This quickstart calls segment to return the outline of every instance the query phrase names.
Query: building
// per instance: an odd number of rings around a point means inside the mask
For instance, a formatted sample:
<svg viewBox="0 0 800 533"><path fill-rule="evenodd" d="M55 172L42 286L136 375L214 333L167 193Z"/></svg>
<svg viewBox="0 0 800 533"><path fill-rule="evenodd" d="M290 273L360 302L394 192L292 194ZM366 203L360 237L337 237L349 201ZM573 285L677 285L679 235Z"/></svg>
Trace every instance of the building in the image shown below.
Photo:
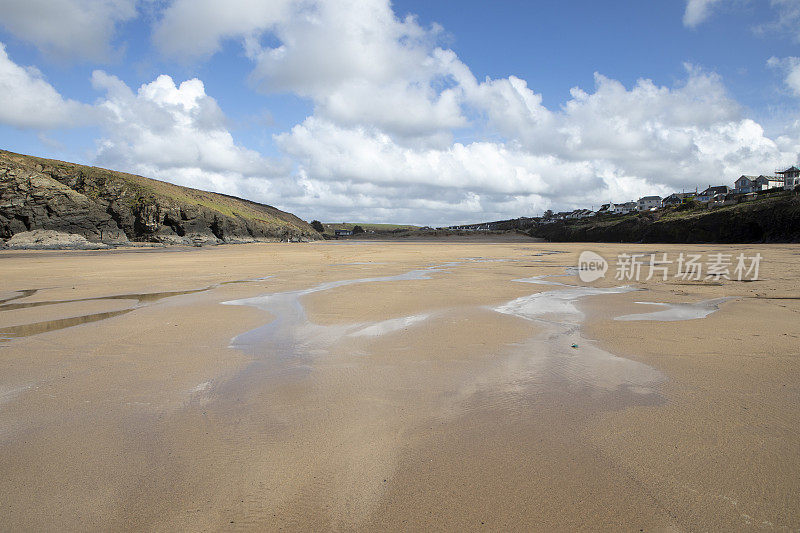
<svg viewBox="0 0 800 533"><path fill-rule="evenodd" d="M349 230L337 229L335 231L335 236L339 237L340 236L351 236L353 231Z"/></svg>
<svg viewBox="0 0 800 533"><path fill-rule="evenodd" d="M607 204L603 204L598 210L596 214L599 215L604 215L609 214L613 211L614 205L613 203L609 203Z"/></svg>
<svg viewBox="0 0 800 533"><path fill-rule="evenodd" d="M741 175L735 182L735 191L738 193L749 193L755 191L755 182L758 178L757 176Z"/></svg>
<svg viewBox="0 0 800 533"><path fill-rule="evenodd" d="M696 194L692 192L688 193L674 193L666 197L662 201L662 205L666 207L667 206L671 206L678 205L684 202L685 200L692 199Z"/></svg>
<svg viewBox="0 0 800 533"><path fill-rule="evenodd" d="M642 211L649 211L650 209L657 208L661 207L662 203L662 198L659 196L646 196L641 198L637 202L637 210Z"/></svg>
<svg viewBox="0 0 800 533"><path fill-rule="evenodd" d="M589 217L594 216L595 212L587 209L578 209L569 213L564 217L567 219L580 219Z"/></svg>
<svg viewBox="0 0 800 533"><path fill-rule="evenodd" d="M630 213L636 211L637 207L637 202L628 202L620 204L614 204L613 214L625 214Z"/></svg>
<svg viewBox="0 0 800 533"><path fill-rule="evenodd" d="M705 190L697 195L695 199L701 202L708 202L716 196L721 194L722 195L726 195L733 191L731 188L723 185L724 186L710 186Z"/></svg>
<svg viewBox="0 0 800 533"><path fill-rule="evenodd" d="M788 169L775 173L781 175L784 181L783 188L786 190L792 190L800 184L800 170L795 166L793 166Z"/></svg>
<svg viewBox="0 0 800 533"><path fill-rule="evenodd" d="M781 188L784 186L784 177L772 176L760 175L755 181L755 186L754 190L757 191Z"/></svg>

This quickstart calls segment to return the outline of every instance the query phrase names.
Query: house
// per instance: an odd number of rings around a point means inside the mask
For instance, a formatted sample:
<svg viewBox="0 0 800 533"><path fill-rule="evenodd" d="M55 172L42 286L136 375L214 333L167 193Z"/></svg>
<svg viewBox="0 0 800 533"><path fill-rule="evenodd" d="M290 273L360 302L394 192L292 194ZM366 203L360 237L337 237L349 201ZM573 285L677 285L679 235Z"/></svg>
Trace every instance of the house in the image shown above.
<svg viewBox="0 0 800 533"><path fill-rule="evenodd" d="M792 190L800 184L800 170L795 166L793 166L788 169L775 173L782 176L784 181L783 189L787 190Z"/></svg>
<svg viewBox="0 0 800 533"><path fill-rule="evenodd" d="M567 219L578 219L587 218L593 216L596 212L586 209L578 209L569 213L564 217Z"/></svg>
<svg viewBox="0 0 800 533"><path fill-rule="evenodd" d="M709 186L707 189L697 195L695 199L701 202L708 202L716 196L721 194L722 195L726 195L733 191L729 186Z"/></svg>
<svg viewBox="0 0 800 533"><path fill-rule="evenodd" d="M690 193L680 193L674 193L668 196L662 200L662 206L669 206L678 205L682 203L686 200L691 199L695 196L695 193L689 192Z"/></svg>
<svg viewBox="0 0 800 533"><path fill-rule="evenodd" d="M754 190L756 191L773 189L774 188L782 188L784 185L784 177L772 176L760 175L755 181L755 186Z"/></svg>
<svg viewBox="0 0 800 533"><path fill-rule="evenodd" d="M640 198L637 202L637 210L642 211L647 211L651 209L661 207L662 203L662 198L659 196L647 196Z"/></svg>
<svg viewBox="0 0 800 533"><path fill-rule="evenodd" d="M577 209L571 212L558 213L554 216L562 219L572 220L586 218L596 215L594 211L587 209Z"/></svg>
<svg viewBox="0 0 800 533"><path fill-rule="evenodd" d="M349 230L337 229L335 231L335 236L339 237L342 236L351 236L353 231Z"/></svg>
<svg viewBox="0 0 800 533"><path fill-rule="evenodd" d="M611 213L613 210L614 204L612 203L607 203L609 204L604 204L600 207L596 213L596 215L605 215Z"/></svg>
<svg viewBox="0 0 800 533"><path fill-rule="evenodd" d="M758 176L742 175L735 182L735 191L738 193L749 193L755 191L755 182Z"/></svg>
<svg viewBox="0 0 800 533"><path fill-rule="evenodd" d="M625 214L636 211L637 207L637 203L633 201L615 205L613 211L616 214Z"/></svg>

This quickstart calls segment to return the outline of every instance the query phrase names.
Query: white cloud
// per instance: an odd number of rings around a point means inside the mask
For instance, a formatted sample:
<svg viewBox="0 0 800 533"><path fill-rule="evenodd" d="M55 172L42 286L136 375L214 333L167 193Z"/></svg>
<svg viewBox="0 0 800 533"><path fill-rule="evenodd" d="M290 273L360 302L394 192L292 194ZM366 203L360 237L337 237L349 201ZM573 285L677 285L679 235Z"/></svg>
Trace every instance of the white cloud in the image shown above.
<svg viewBox="0 0 800 533"><path fill-rule="evenodd" d="M228 38L240 39L248 55L256 64L250 79L261 91L292 93L311 99L315 105L317 115L351 126L375 126L404 138L409 143L428 142L439 145L450 141L450 130L467 124L452 92L439 89L449 81L442 77L437 60L428 53L439 32L439 27L423 28L411 17L401 20L396 18L389 3L385 0L283 1L274 4L241 0L235 1L235 9L217 2L177 0L166 11L156 30L155 42L165 53L186 56L206 55L218 50L222 40Z"/></svg>
<svg viewBox="0 0 800 533"><path fill-rule="evenodd" d="M165 54L174 57L191 59L209 55L219 50L222 40L229 38L242 38L272 28L277 21L286 19L295 1L291 0L229 0L223 3L216 0L175 0L164 12L154 31L154 42Z"/></svg>
<svg viewBox="0 0 800 533"><path fill-rule="evenodd" d="M787 34L796 42L800 42L800 32L798 32L798 24L800 24L800 2L796 0L769 0L769 6L772 11L773 19L755 25L750 29L756 34L770 38L782 38ZM710 18L718 6L724 3L735 6L747 5L748 0L743 0L733 3L728 0L687 0L683 18L683 25L689 28L695 28ZM756 2L761 5L766 2Z"/></svg>
<svg viewBox="0 0 800 533"><path fill-rule="evenodd" d="M292 92L312 99L316 105L316 114L343 125L376 127L405 140L427 138L435 144L448 141L450 130L467 125L454 91L446 88L449 81L436 58L430 54L431 45L437 38L439 27L423 28L413 18L397 19L386 0L343 0L336 2L322 2L301 11L277 27L276 34L280 41L278 46L252 49L251 54L256 64L252 77L263 90Z"/></svg>
<svg viewBox="0 0 800 533"><path fill-rule="evenodd" d="M798 31L798 25L800 25L800 3L796 0L770 0L770 5L776 13L775 18L771 21L758 25L754 29L757 34L764 35L774 39L777 36L789 35L796 42L800 42L800 31Z"/></svg>
<svg viewBox="0 0 800 533"><path fill-rule="evenodd" d="M683 24L687 27L696 27L703 22L710 16L714 5L720 3L721 0L687 0L687 4L685 10L683 18Z"/></svg>
<svg viewBox="0 0 800 533"><path fill-rule="evenodd" d="M113 52L111 44L117 24L136 18L136 0L0 0L0 24L19 39L33 44L46 54L54 56L59 59L70 59L103 61L108 59Z"/></svg>
<svg viewBox="0 0 800 533"><path fill-rule="evenodd" d="M269 194L281 196L281 205L316 218L337 219L370 216L379 218L432 223L531 214L533 209L576 207L728 181L740 173L761 173L796 157L792 134L773 141L765 136L761 126L743 115L741 107L729 97L719 76L688 66L686 81L669 88L643 78L631 87L597 73L592 91L576 87L560 109L549 109L524 79L513 77L479 81L453 51L438 47L440 27L423 27L413 18L397 19L387 0L301 0L276 4L274 11L242 0L233 15L218 3L202 2L197 14L185 0L175 1L161 22L155 40L168 53L206 55L218 49L223 39L239 39L254 64L251 80L263 91L292 93L313 100L314 114L275 139L279 147L297 163L294 178L269 179ZM684 21L689 26L698 26L721 0L688 1ZM181 33L194 37L172 44L166 37ZM262 200L267 193L251 180L252 189ZM453 142L466 131L471 132L466 141Z"/></svg>
<svg viewBox="0 0 800 533"><path fill-rule="evenodd" d="M473 203L460 203L460 211L469 206L477 209L472 218L491 213L512 215L502 207L524 197L528 210L518 208L517 214L527 214L534 205L542 209L552 205L562 207L588 206L610 200L623 201L647 194L666 194L674 190L728 181L745 170L759 173L795 156L781 151L776 143L766 137L760 125L740 116L739 106L728 98L718 77L690 69L689 79L678 88L659 87L648 80L641 80L629 90L616 81L597 75L595 92L591 94L577 88L561 111L553 112L541 107L541 100L518 79L490 80L472 86L464 83L472 106L482 106L488 121L501 132L505 142L454 143L446 148L410 148L398 143L379 129L355 128L312 117L277 138L280 146L298 161L307 179L335 183L371 184L373 194L391 195L396 187L416 187L435 199L441 189L473 194ZM400 196L392 200L398 208L418 204L414 198ZM468 214L439 207L453 216Z"/></svg>
<svg viewBox="0 0 800 533"><path fill-rule="evenodd" d="M186 80L177 86L171 77L162 75L152 82L141 86L136 93L117 78L96 70L92 77L93 86L107 94L95 105L102 115L101 121L106 136L98 143L97 160L101 164L164 179L185 185L234 193L239 192L240 184L255 176L270 177L276 172L275 166L256 152L237 145L227 127L225 117L215 100L206 94L203 82L197 79Z"/></svg>
<svg viewBox="0 0 800 533"><path fill-rule="evenodd" d="M4 43L0 43L0 114L0 123L23 129L31 129L44 130L75 126L85 122L91 114L91 109L87 106L71 100L64 99L53 86L46 81L40 71L34 67L23 67L13 62L7 54Z"/></svg>
<svg viewBox="0 0 800 533"><path fill-rule="evenodd" d="M134 90L115 77L96 70L91 81L104 95L92 108L105 133L97 148L98 163L190 186L234 194L269 203L306 217L327 220L364 219L441 224L529 215L545 210L583 207L730 181L739 174L766 172L783 164L795 163L800 145L800 124L773 141L728 94L720 77L688 65L685 81L666 87L644 78L629 86L597 73L592 88L574 88L569 99L557 108L544 107L542 97L520 77L478 80L453 51L439 47L439 27L423 27L413 18L397 19L387 0L302 0L271 2L236 0L229 2L174 0L155 29L154 42L168 55L192 59L214 53L226 39L239 39L253 64L251 80L261 91L291 93L312 100L314 113L274 139L293 164L281 166L236 142L221 108L197 78L177 84L166 74ZM11 64L11 71L41 92L36 101L52 101L55 110L82 105L65 100L35 72ZM698 25L712 4L694 1L690 20ZM773 61L791 76L794 58ZM46 115L67 123L70 113L54 111Z"/></svg>
<svg viewBox="0 0 800 533"><path fill-rule="evenodd" d="M796 57L789 57L781 59L776 57L772 57L767 61L767 65L773 68L779 68L785 72L785 76L784 81L786 85L795 96L800 96L800 58Z"/></svg>

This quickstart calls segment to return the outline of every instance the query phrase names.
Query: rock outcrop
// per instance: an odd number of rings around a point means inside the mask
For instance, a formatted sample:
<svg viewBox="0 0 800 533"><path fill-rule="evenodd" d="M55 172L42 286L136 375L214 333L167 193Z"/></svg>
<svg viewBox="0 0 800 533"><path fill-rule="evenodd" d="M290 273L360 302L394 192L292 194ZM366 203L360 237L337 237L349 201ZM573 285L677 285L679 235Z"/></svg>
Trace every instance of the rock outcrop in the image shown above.
<svg viewBox="0 0 800 533"><path fill-rule="evenodd" d="M22 155L0 150L0 239L7 240L16 234L36 230L48 230L82 236L89 242L117 245L133 241L192 245L287 240L299 241L319 238L319 234L298 217L269 206L226 195L202 191L120 172Z"/></svg>
<svg viewBox="0 0 800 533"><path fill-rule="evenodd" d="M50 230L34 230L32 231L26 231L14 234L5 244L9 249L68 249L91 250L110 248L110 245L96 242L91 242L82 235L71 233L67 233Z"/></svg>

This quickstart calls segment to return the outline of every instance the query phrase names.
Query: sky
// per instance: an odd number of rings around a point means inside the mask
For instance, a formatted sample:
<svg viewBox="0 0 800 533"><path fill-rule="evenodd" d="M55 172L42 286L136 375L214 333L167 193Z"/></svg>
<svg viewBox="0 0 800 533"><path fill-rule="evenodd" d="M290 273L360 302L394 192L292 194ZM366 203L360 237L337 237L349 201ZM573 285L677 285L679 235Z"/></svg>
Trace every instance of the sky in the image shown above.
<svg viewBox="0 0 800 533"><path fill-rule="evenodd" d="M437 226L539 215L546 210L563 211L732 182L741 174L768 174L800 162L800 0L562 0L558 2L525 0L226 0L0 0L0 149L121 170L192 187L226 193L273 205L308 220L410 223Z"/></svg>

